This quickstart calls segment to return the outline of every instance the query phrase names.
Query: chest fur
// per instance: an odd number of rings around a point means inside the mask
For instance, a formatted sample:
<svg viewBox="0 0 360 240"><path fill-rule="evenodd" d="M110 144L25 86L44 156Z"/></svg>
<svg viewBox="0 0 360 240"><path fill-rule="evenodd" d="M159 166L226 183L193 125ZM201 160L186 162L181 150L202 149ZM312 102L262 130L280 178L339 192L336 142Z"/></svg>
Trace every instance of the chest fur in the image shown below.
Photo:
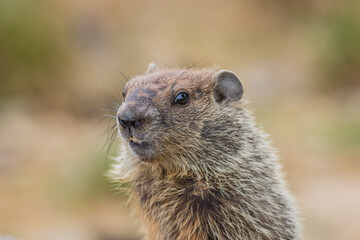
<svg viewBox="0 0 360 240"><path fill-rule="evenodd" d="M148 239L172 239L176 240L199 239L209 240L222 239L260 239L264 240L269 239L293 239L293 235L292 231L294 227L291 221L291 211L288 207L285 200L281 194L276 194L275 190L265 188L254 191L248 186L243 188L235 183L228 182L228 183L220 186L215 183L211 184L207 184L189 179L178 181L160 181L153 179L143 179L135 183L134 188L143 217L148 224Z"/></svg>
<svg viewBox="0 0 360 240"><path fill-rule="evenodd" d="M153 235L149 239L174 239L178 240L189 239L205 239L209 240L216 239L233 239L225 236L228 230L238 228L230 222L234 223L240 221L234 219L239 217L238 213L240 204L236 199L240 199L234 195L230 195L223 192L214 186L210 187L200 182L196 182L190 179L185 180L168 182L163 182L151 180L143 181L139 182L135 188L141 210L147 222L150 223L150 231ZM246 218L242 222L247 223ZM225 223L226 218L229 222ZM249 224L248 228L252 228Z"/></svg>

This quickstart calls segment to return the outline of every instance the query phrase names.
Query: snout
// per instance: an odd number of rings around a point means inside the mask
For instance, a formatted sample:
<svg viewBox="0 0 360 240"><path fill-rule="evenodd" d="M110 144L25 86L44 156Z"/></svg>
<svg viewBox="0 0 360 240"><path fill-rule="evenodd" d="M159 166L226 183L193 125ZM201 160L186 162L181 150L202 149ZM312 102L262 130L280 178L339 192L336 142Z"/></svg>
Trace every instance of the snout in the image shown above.
<svg viewBox="0 0 360 240"><path fill-rule="evenodd" d="M120 124L122 127L127 129L136 128L140 127L145 121L145 119L144 117L132 118L123 114L122 115L118 115L119 126Z"/></svg>
<svg viewBox="0 0 360 240"><path fill-rule="evenodd" d="M125 146L129 148L137 157L143 161L153 161L158 154L158 142L157 144L158 135L156 127L160 114L156 106L154 99L156 95L156 91L145 87L138 87L132 90L131 85L127 87L127 92L124 97L124 101L118 111L117 117L118 121L118 127L120 134L125 141L122 141L122 144L126 144Z"/></svg>
<svg viewBox="0 0 360 240"><path fill-rule="evenodd" d="M122 136L126 139L130 140L141 141L146 134L147 129L146 125L147 125L152 121L152 117L148 114L148 109L146 106L134 103L124 103L119 109L117 117L118 121L119 129Z"/></svg>
<svg viewBox="0 0 360 240"><path fill-rule="evenodd" d="M154 111L148 104L142 104L138 102L125 102L119 109L117 116L118 121L118 125L119 131L122 137L126 140L128 145L133 152L140 157L141 160L145 161L149 161L153 158L154 154L154 145L152 139L151 128L154 117L153 115Z"/></svg>

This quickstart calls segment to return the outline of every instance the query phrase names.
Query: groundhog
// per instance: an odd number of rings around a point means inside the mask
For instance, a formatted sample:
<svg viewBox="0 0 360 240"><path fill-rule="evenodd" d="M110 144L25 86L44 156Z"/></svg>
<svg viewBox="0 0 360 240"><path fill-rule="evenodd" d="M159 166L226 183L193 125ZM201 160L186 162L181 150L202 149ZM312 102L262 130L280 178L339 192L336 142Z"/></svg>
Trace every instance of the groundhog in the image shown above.
<svg viewBox="0 0 360 240"><path fill-rule="evenodd" d="M122 139L120 154L111 172L111 176L116 181L130 183L131 197L138 207L145 227L144 233L145 239L154 240L286 240L299 239L299 227L296 211L291 197L285 185L274 149L270 145L266 135L256 126L243 98L243 87L238 77L232 72L214 68L198 69L158 68L155 64L151 64L145 74L131 79L125 86L123 102L117 113L118 128Z"/></svg>

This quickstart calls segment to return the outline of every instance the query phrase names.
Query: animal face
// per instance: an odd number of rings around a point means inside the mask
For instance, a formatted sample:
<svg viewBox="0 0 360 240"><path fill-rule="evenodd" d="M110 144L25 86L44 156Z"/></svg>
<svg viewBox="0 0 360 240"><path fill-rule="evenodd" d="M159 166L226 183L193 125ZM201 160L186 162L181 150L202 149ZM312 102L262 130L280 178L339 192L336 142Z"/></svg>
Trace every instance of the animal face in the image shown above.
<svg viewBox="0 0 360 240"><path fill-rule="evenodd" d="M225 81L219 81L219 77L215 70L211 69L194 70L168 69L151 69L153 70L141 76L136 77L130 80L127 84L124 91L124 101L118 111L118 126L120 134L133 154L143 161L150 162L167 157L183 155L186 149L193 147L199 143L201 137L199 133L205 122L209 122L220 109L221 105L234 100L230 98L237 94L236 87L240 86L242 95L242 88L240 83L236 77L235 82L239 85L230 86L232 89L226 89L233 80L227 75ZM236 96L237 100L242 97ZM225 83L222 87L221 82Z"/></svg>

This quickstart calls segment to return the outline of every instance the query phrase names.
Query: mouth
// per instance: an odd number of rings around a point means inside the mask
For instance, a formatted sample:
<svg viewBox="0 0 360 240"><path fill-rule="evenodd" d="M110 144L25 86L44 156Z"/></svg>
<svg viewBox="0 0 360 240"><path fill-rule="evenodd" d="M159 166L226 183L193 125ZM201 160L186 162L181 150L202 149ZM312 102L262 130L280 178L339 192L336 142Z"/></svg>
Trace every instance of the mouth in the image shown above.
<svg viewBox="0 0 360 240"><path fill-rule="evenodd" d="M153 154L152 148L150 143L145 141L139 141L132 139L129 140L129 145L132 151L137 155L138 155L141 160L147 162L151 161L151 157Z"/></svg>
<svg viewBox="0 0 360 240"><path fill-rule="evenodd" d="M130 142L129 143L131 147L142 148L149 146L149 143L142 141L137 141L132 139L128 141Z"/></svg>

